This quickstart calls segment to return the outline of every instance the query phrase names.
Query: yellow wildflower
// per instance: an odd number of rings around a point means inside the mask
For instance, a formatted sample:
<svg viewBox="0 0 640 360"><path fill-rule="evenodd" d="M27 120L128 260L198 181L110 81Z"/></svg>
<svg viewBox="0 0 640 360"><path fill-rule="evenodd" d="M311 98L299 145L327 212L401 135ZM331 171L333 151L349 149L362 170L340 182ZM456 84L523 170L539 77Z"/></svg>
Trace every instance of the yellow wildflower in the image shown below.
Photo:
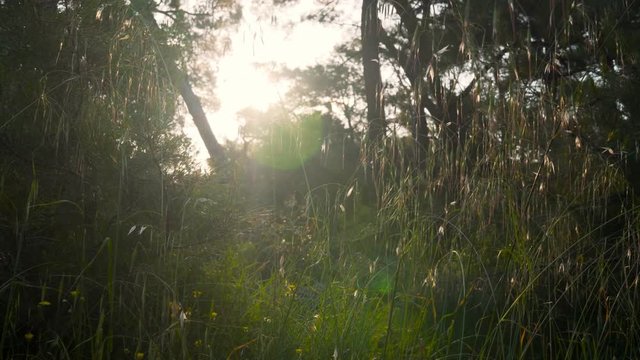
<svg viewBox="0 0 640 360"><path fill-rule="evenodd" d="M30 332L25 333L24 337L27 342L31 342L33 340L34 336L34 334L33 333L29 331Z"/></svg>
<svg viewBox="0 0 640 360"><path fill-rule="evenodd" d="M288 283L286 286L285 296L290 296L294 294L296 289L296 285L292 283Z"/></svg>
<svg viewBox="0 0 640 360"><path fill-rule="evenodd" d="M135 360L143 360L145 355L144 354L143 352L136 352L135 355Z"/></svg>

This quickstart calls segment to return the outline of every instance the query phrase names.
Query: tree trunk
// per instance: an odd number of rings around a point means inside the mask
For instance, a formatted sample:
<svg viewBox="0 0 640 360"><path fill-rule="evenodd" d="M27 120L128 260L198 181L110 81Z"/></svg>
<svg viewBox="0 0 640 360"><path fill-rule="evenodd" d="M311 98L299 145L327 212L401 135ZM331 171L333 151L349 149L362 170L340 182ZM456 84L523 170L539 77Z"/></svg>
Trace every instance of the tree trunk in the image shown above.
<svg viewBox="0 0 640 360"><path fill-rule="evenodd" d="M174 61L170 60L165 62L168 73L172 76L173 84L177 87L198 130L200 136L203 141L211 159L223 162L226 160L225 152L224 148L217 140L211 129L208 119L198 96L194 93L187 74L184 71L180 70ZM149 6L141 5L136 7L136 10L140 12L154 32L160 32L162 31L157 23Z"/></svg>
<svg viewBox="0 0 640 360"><path fill-rule="evenodd" d="M382 83L380 72L380 66L378 49L379 43L380 27L377 12L377 0L363 0L362 8L361 27L362 52L363 70L367 108L368 134L369 140L375 143L379 143L383 138L386 126L383 102Z"/></svg>
<svg viewBox="0 0 640 360"><path fill-rule="evenodd" d="M191 115L201 137L207 149L210 158L221 161L224 161L225 157L225 149L220 145L212 131L206 115L200 101L199 97L194 93L186 75L183 75L178 84L181 95Z"/></svg>

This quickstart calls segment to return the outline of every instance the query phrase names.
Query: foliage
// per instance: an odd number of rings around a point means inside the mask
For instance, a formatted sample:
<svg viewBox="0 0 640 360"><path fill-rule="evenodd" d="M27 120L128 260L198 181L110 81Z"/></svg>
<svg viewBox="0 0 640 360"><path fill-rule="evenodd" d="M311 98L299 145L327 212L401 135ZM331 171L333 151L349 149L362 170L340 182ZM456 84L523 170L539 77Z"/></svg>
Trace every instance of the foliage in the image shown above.
<svg viewBox="0 0 640 360"><path fill-rule="evenodd" d="M269 126L264 131L260 131L263 140L255 151L257 161L274 168L282 170L296 168L300 166L310 157L319 152L322 144L323 136L323 121L319 113L317 113L301 119L295 123L288 122L274 124L276 126ZM263 127L264 123L258 123L257 127Z"/></svg>
<svg viewBox="0 0 640 360"><path fill-rule="evenodd" d="M638 358L639 281L636 134L637 46L638 7L635 2L571 1L495 1L384 1L364 19L376 18L385 109L387 125L374 148L366 140L365 87L356 40L343 45L334 63L281 72L297 82L286 104L263 111L245 110L244 144L228 145L229 162L207 175L197 171L179 124L181 104L173 70L194 69L199 42L239 14L232 2L210 3L210 10L236 9L216 19L183 11L180 2L0 1L0 313L2 317L0 348L3 358L121 359L272 358ZM154 28L143 15L146 6L168 18ZM393 122L409 130L405 133L392 131Z"/></svg>

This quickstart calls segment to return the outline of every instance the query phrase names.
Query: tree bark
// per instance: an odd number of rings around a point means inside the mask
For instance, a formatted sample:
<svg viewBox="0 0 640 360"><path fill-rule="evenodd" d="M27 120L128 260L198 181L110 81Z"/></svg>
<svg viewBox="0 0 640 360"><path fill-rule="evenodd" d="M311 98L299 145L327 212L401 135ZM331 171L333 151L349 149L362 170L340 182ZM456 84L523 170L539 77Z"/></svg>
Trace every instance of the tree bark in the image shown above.
<svg viewBox="0 0 640 360"><path fill-rule="evenodd" d="M207 149L210 158L221 161L225 161L225 149L217 140L211 128L207 117L201 104L199 97L194 93L186 75L182 75L178 85L180 93L186 105L188 110L191 115L201 137Z"/></svg>
<svg viewBox="0 0 640 360"><path fill-rule="evenodd" d="M361 19L361 30L362 52L363 71L365 86L365 91L367 106L368 136L373 143L380 143L384 135L386 126L384 110L383 96L378 47L379 43L380 27L377 12L377 0L363 0Z"/></svg>

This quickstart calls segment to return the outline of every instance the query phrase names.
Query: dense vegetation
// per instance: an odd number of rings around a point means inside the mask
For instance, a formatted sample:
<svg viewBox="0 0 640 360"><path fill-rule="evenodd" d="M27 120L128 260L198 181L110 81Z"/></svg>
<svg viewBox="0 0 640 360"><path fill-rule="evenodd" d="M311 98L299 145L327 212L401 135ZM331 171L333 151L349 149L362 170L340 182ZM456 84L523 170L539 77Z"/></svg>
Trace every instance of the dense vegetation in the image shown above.
<svg viewBox="0 0 640 360"><path fill-rule="evenodd" d="M223 31L242 17L238 3L210 0L194 11L184 11L179 1L0 0L0 357L10 359L223 359L542 358L640 358L640 235L638 134L640 130L640 2L629 0L601 1L362 0L361 36L337 47L333 62L302 69L277 69L277 76L289 78L294 85L285 102L264 112L248 109L239 114L246 121L239 143L219 145L192 87L209 78L199 62L224 47ZM209 172L201 172L181 127L193 119L211 156ZM328 2L312 19L331 22L338 16Z"/></svg>

